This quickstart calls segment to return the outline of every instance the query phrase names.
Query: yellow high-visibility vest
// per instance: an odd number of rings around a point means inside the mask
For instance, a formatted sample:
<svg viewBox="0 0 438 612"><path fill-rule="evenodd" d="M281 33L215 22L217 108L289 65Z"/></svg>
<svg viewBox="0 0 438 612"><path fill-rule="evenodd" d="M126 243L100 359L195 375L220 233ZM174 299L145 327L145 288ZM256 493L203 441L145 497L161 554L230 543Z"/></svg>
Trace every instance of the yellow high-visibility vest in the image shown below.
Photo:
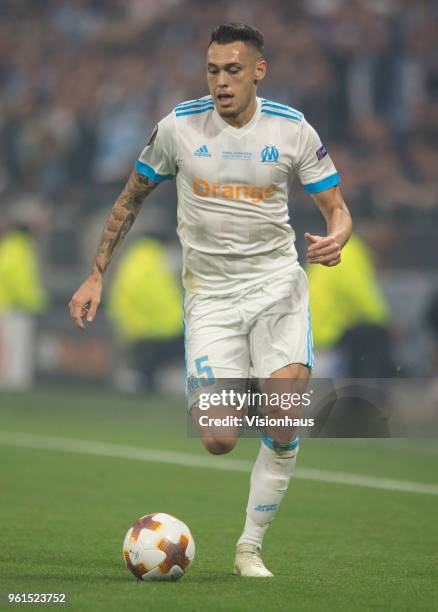
<svg viewBox="0 0 438 612"><path fill-rule="evenodd" d="M352 235L349 241L342 251L342 262L336 267L327 267L319 265L308 265L307 269L310 291L310 305L314 343L315 347L328 348L336 344L347 330L361 324L372 323L386 325L390 315L389 308L378 286L371 252L362 240L357 235Z"/></svg>
<svg viewBox="0 0 438 612"><path fill-rule="evenodd" d="M47 305L47 295L40 281L37 258L32 239L26 232L15 230L10 232L0 239L0 312L20 310L38 313L44 311Z"/></svg>
<svg viewBox="0 0 438 612"><path fill-rule="evenodd" d="M126 251L118 266L111 284L108 297L108 314L116 326L118 331L122 337L129 341L145 339L162 339L176 337L182 334L182 292L178 280L169 268L166 251L158 240L146 237L137 239L135 243Z"/></svg>

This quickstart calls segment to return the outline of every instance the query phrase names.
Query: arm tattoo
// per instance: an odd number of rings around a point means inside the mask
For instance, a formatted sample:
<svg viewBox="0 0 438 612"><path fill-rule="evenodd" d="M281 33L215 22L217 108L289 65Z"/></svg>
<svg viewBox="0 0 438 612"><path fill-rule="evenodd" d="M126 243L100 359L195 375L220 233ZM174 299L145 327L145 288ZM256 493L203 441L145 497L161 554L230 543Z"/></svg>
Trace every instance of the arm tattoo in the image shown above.
<svg viewBox="0 0 438 612"><path fill-rule="evenodd" d="M157 184L141 174L134 170L131 174L125 187L120 195L114 204L109 217L105 225L102 238L93 264L92 271L97 270L102 276L112 259L118 248L133 224L140 210L144 198L151 193Z"/></svg>

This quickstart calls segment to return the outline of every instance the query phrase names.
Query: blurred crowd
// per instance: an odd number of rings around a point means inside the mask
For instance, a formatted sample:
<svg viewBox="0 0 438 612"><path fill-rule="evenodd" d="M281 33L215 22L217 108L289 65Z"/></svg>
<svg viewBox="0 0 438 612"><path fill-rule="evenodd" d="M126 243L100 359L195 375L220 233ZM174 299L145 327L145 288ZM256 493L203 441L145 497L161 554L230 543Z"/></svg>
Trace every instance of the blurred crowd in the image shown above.
<svg viewBox="0 0 438 612"><path fill-rule="evenodd" d="M338 348L352 365L351 346L360 355L355 375L372 375L362 368L369 363L386 363L386 372L393 372L389 351L393 340L391 317L408 322L396 356L403 362L402 344L407 346L404 362L410 364L410 371L426 371L420 330L425 326L423 311L428 302L429 335L436 332L436 309L431 278L436 267L436 230L438 219L438 0L298 0L274 3L258 0L3 0L0 4L0 271L0 310L22 309L42 313L50 303L50 318L56 311L66 317L66 303L92 260L104 219L157 121L179 102L206 95L204 60L212 28L226 21L243 21L258 27L265 37L268 74L258 94L300 109L316 127L342 175L344 196L354 216L356 236L350 245L353 264L338 271L340 292L332 297L338 305L330 309L339 316L330 329L326 312L314 338L321 350ZM133 301L144 300L135 307L138 335L118 330L144 366L143 383L150 388L155 384L153 368L175 351L174 339L180 337L179 306L170 312L161 338L150 333L152 303L163 320L162 295L153 288L167 281L168 292L178 292L175 276L180 262L175 246L176 202L174 188L169 182L153 193L132 230L142 237L122 253L112 270L116 287L123 266L150 279L139 294L139 279L133 278ZM295 184L291 200L292 221L299 243L304 231L324 231L322 219L303 190ZM389 308L378 286L381 269L387 272L385 288L391 297ZM358 282L358 268L369 268L368 284L360 294ZM325 296L315 304L329 305L329 291L319 278L315 285ZM37 243L42 259L42 290L33 245ZM125 305L110 304L110 315L130 309ZM154 285L151 270L164 272ZM180 298L166 298L165 303L179 305ZM130 258L136 255L142 260L133 265ZM380 358L372 357L378 346ZM126 286L120 295L130 295Z"/></svg>
<svg viewBox="0 0 438 612"><path fill-rule="evenodd" d="M224 21L245 21L262 29L270 69L259 94L301 109L322 135L343 177L343 191L356 219L389 223L383 241L390 251L392 227L400 221L406 233L427 231L438 214L438 56L436 49L438 29L438 2L434 0L312 0L272 3L263 1L163 0L3 0L0 6L0 200L3 210L23 210L30 203L46 221L43 232L61 234L58 256L73 264L84 250L73 248L75 228L100 211L108 211L154 125L178 102L207 94L203 62L211 30ZM173 232L175 219L173 191L167 186L153 193L162 232ZM305 211L310 203L301 189L294 189L294 208ZM408 265L407 261L396 257L392 264Z"/></svg>

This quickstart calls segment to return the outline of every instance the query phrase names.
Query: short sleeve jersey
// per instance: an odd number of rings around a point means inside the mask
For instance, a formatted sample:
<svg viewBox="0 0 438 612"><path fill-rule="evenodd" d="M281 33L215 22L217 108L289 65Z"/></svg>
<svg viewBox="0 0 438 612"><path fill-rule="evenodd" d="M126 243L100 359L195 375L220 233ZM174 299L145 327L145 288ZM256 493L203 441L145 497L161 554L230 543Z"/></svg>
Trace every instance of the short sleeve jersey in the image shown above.
<svg viewBox="0 0 438 612"><path fill-rule="evenodd" d="M183 248L183 285L187 291L209 295L219 295L241 290L263 282L274 275L284 273L298 263L294 244L295 235L289 222L288 195L293 178L297 175L307 192L316 193L336 185L341 181L333 163L315 130L307 122L302 113L288 106L257 98L257 109L252 119L240 129L230 126L216 111L211 96L180 104L158 124L135 166L137 171L158 183L176 176L178 203L178 234Z"/></svg>

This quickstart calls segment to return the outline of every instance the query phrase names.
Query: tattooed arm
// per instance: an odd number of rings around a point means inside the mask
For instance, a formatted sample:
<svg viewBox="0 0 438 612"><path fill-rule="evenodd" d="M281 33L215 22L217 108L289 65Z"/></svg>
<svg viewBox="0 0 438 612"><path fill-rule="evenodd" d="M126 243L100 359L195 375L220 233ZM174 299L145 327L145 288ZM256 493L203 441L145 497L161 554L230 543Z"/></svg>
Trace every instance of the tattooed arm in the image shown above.
<svg viewBox="0 0 438 612"><path fill-rule="evenodd" d="M94 319L100 300L102 289L103 274L130 228L136 219L144 199L155 188L157 184L134 170L131 174L125 187L114 204L103 231L103 235L89 276L73 296L69 304L70 314L74 322L80 329L84 329L84 318L86 314L88 323Z"/></svg>

